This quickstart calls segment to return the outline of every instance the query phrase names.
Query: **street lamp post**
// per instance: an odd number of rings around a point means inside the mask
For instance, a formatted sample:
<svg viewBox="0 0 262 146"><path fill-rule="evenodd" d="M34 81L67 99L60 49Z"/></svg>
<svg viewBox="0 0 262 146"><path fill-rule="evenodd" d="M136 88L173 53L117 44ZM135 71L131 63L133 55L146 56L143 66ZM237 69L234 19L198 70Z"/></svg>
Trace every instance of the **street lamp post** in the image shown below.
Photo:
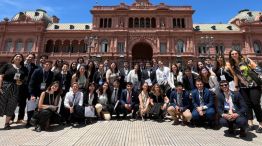
<svg viewBox="0 0 262 146"><path fill-rule="evenodd" d="M207 35L205 36L200 37L201 43L204 44L206 49L207 49L208 53L208 57L210 57L210 48L213 44L214 40L214 37L212 36Z"/></svg>
<svg viewBox="0 0 262 146"><path fill-rule="evenodd" d="M88 51L88 57L90 60L91 53L91 49L94 48L95 48L95 43L98 39L98 37L96 36L86 36L84 39L85 44L87 49L86 51Z"/></svg>

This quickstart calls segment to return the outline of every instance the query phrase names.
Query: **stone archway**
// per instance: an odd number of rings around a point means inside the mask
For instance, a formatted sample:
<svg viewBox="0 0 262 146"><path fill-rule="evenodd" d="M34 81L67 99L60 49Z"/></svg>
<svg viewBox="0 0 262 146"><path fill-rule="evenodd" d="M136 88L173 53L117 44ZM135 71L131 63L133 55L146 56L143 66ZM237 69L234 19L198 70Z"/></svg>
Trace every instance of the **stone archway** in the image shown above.
<svg viewBox="0 0 262 146"><path fill-rule="evenodd" d="M147 61L151 61L152 59L153 53L153 49L150 44L143 42L139 42L135 44L132 49L132 62L134 63L138 63L142 61L143 62Z"/></svg>

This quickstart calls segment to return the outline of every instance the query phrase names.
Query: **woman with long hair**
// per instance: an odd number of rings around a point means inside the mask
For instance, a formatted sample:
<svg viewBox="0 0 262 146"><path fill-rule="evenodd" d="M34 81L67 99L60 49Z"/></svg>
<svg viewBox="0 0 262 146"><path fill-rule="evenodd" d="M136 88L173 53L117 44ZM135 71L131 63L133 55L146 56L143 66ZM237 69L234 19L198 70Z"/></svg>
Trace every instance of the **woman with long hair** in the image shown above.
<svg viewBox="0 0 262 146"><path fill-rule="evenodd" d="M149 93L150 99L150 104L152 107L150 111L150 114L152 114L158 117L159 120L162 120L164 118L164 114L167 109L167 108L169 101L168 97L165 95L161 89L160 85L156 83L152 88L150 95Z"/></svg>
<svg viewBox="0 0 262 146"><path fill-rule="evenodd" d="M177 84L179 82L183 82L183 73L179 71L178 66L175 64L174 63L171 67L170 74L169 73L169 78L168 82L170 87L173 89L175 88L175 84Z"/></svg>
<svg viewBox="0 0 262 146"><path fill-rule="evenodd" d="M93 61L89 61L87 66L87 70L88 78L89 83L93 82L93 77L95 73L96 69L95 65Z"/></svg>
<svg viewBox="0 0 262 146"><path fill-rule="evenodd" d="M0 116L6 115L5 125L3 129L8 130L11 128L10 125L10 121L15 111L19 98L21 86L24 83L28 73L27 69L24 66L24 59L22 54L15 54L12 58L10 63L8 63L4 65L0 68Z"/></svg>
<svg viewBox="0 0 262 146"><path fill-rule="evenodd" d="M200 75L199 75L204 84L204 87L207 88L214 93L217 94L218 90L219 84L217 80L217 77L216 76L211 74L210 70L206 67L202 68L200 71Z"/></svg>
<svg viewBox="0 0 262 146"><path fill-rule="evenodd" d="M52 123L60 123L60 117L58 113L58 111L60 107L60 101L61 101L60 97L60 93L59 82L55 81L47 88L47 90L41 93L39 101L38 108L39 113L38 114L39 120L39 124L37 124L35 128L36 132L41 132L41 130L48 130L49 125Z"/></svg>
<svg viewBox="0 0 262 146"><path fill-rule="evenodd" d="M144 82L143 87L142 85L142 89L139 95L139 103L140 115L143 121L144 121L144 119L150 108L150 102L149 91L149 87L147 82Z"/></svg>
<svg viewBox="0 0 262 146"><path fill-rule="evenodd" d="M72 77L71 84L75 82L77 82L79 86L79 90L82 91L84 91L87 87L89 82L88 77L88 76L85 65L80 65L79 69Z"/></svg>
<svg viewBox="0 0 262 146"><path fill-rule="evenodd" d="M130 71L127 77L127 82L131 82L133 84L133 88L136 92L140 89L141 79L141 73L140 66L139 64L135 64L134 67L134 69Z"/></svg>
<svg viewBox="0 0 262 146"><path fill-rule="evenodd" d="M259 126L257 130L255 131L258 133L262 133L262 118L261 99L261 88L257 82L252 75L252 71L258 69L260 69L254 61L253 61L249 58L242 56L241 52L237 50L232 49L229 53L229 57L230 69L233 75L234 75L235 91L239 90L245 101L248 107L247 113L248 117L248 122L250 131L251 130L253 130L253 118L254 120L253 114L253 110L254 112L256 117L258 122L259 122Z"/></svg>
<svg viewBox="0 0 262 146"><path fill-rule="evenodd" d="M97 90L98 94L98 102L95 106L97 113L99 119L104 118L106 120L110 120L111 118L111 117L108 111L108 106L111 98L111 94L109 86L110 85L106 82Z"/></svg>
<svg viewBox="0 0 262 146"><path fill-rule="evenodd" d="M120 73L118 69L117 64L114 62L112 62L109 69L106 71L106 80L109 84L111 88L113 85L114 80L119 79L120 79Z"/></svg>

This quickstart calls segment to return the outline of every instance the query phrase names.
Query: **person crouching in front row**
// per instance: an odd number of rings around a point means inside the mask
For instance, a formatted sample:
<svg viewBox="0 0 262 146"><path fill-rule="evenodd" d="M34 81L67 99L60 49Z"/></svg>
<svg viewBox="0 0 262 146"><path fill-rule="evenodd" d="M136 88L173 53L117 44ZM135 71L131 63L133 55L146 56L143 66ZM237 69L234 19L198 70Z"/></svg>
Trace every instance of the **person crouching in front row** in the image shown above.
<svg viewBox="0 0 262 146"><path fill-rule="evenodd" d="M79 109L82 109L78 107L82 107L83 103L83 94L79 89L79 84L77 82L73 82L71 86L72 86L72 91L67 92L65 96L64 102L65 110L65 118L67 123L70 124L73 122L84 122L83 114L82 113Z"/></svg>
<svg viewBox="0 0 262 146"><path fill-rule="evenodd" d="M36 126L35 129L37 132L41 132L41 130L47 130L50 124L53 123L60 123L61 119L61 117L58 113L59 108L61 99L60 95L59 82L53 82L47 89L47 90L41 93L39 102L38 109L39 113L38 114L39 122Z"/></svg>
<svg viewBox="0 0 262 146"><path fill-rule="evenodd" d="M174 86L176 86L176 90L171 92L170 97L170 105L167 110L168 112L172 117L173 120L174 118L174 122L173 125L178 125L179 123L179 119L183 120L182 125L189 125L190 123L191 118L192 120L192 115L189 109L190 104L189 103L189 92L188 92L185 90L183 90L183 84L180 82L179 82Z"/></svg>
<svg viewBox="0 0 262 146"><path fill-rule="evenodd" d="M229 85L228 81L224 80L223 79L220 83L220 91L218 94L218 112L221 117L220 116L219 122L221 126L227 127L229 128L228 132L230 133L228 134L234 134L234 130L233 128L235 123L236 127L240 128L240 137L245 137L246 135L246 129L248 124L247 115L247 107L245 103L243 98L239 92L236 93L229 90Z"/></svg>
<svg viewBox="0 0 262 146"><path fill-rule="evenodd" d="M214 125L215 112L214 105L214 98L210 90L206 88L204 88L204 84L202 80L200 79L196 79L196 85L197 89L193 90L192 93L192 97L194 109L192 112L192 116L195 123L196 121L196 124L204 124L205 120L207 120L210 127L211 126L212 129Z"/></svg>
<svg viewBox="0 0 262 146"><path fill-rule="evenodd" d="M127 82L126 89L122 91L120 100L121 106L121 110L123 111L124 115L125 118L128 113L132 113L131 121L135 120L136 119L136 115L139 108L139 105L138 96L137 92L133 90L133 84L131 82Z"/></svg>

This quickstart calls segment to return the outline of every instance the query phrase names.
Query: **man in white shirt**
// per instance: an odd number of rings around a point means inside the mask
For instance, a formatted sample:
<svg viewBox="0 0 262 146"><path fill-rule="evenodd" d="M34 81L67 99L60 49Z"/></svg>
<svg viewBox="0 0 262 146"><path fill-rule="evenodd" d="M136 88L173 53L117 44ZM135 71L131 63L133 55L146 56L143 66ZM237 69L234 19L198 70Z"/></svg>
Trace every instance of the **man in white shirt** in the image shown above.
<svg viewBox="0 0 262 146"><path fill-rule="evenodd" d="M169 76L170 70L168 67L164 66L162 61L158 61L158 65L159 65L158 69L156 71L156 78L157 82L161 87L162 91L166 92L165 93L169 90L168 87L169 84L168 83Z"/></svg>
<svg viewBox="0 0 262 146"><path fill-rule="evenodd" d="M69 122L74 122L78 121L79 123L79 119L81 119L83 114L80 111L78 107L82 107L83 103L83 94L80 90L79 92L79 86L77 82L74 82L72 85L72 91L70 91L66 93L64 103L66 116L65 119L67 120L67 124Z"/></svg>

